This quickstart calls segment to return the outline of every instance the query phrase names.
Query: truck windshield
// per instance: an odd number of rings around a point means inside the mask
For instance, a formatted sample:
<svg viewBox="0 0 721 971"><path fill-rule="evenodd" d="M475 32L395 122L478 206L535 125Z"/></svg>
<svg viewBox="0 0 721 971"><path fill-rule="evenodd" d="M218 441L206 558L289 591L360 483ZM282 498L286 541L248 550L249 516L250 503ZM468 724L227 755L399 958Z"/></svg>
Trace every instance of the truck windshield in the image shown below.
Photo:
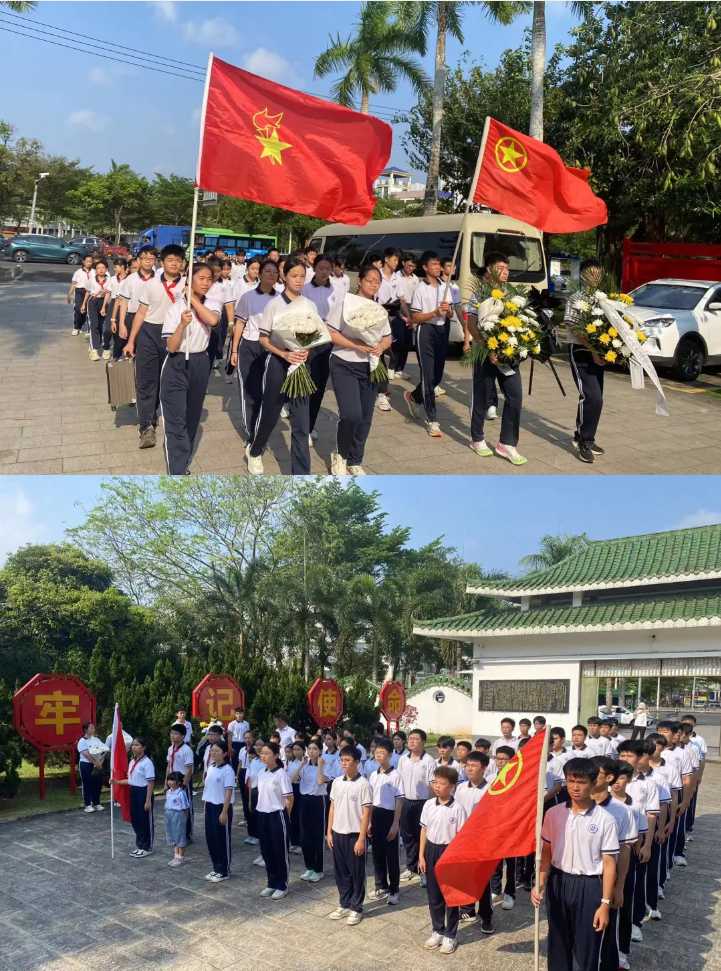
<svg viewBox="0 0 721 971"><path fill-rule="evenodd" d="M651 283L643 285L632 292L635 305L649 308L675 310L692 310L698 303L706 291L705 287L689 285L674 285Z"/></svg>
<svg viewBox="0 0 721 971"><path fill-rule="evenodd" d="M494 233L479 233L473 232L472 236L470 260L471 271L478 276L482 273L485 265L485 254L494 251L499 251L507 255L509 263L509 278L512 283L539 283L545 280L545 264L542 246L540 238L528 237L521 234L500 232Z"/></svg>

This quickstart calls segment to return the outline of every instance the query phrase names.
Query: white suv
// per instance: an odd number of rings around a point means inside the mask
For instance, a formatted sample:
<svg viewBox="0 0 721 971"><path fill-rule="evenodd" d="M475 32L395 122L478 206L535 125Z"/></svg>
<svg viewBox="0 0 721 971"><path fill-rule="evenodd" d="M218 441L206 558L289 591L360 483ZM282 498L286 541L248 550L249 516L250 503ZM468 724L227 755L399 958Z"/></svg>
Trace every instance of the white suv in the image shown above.
<svg viewBox="0 0 721 971"><path fill-rule="evenodd" d="M649 339L645 346L655 365L672 368L676 377L685 382L697 380L706 365L721 364L721 281L675 279L669 278L651 281L630 292L635 304L630 310L642 323Z"/></svg>

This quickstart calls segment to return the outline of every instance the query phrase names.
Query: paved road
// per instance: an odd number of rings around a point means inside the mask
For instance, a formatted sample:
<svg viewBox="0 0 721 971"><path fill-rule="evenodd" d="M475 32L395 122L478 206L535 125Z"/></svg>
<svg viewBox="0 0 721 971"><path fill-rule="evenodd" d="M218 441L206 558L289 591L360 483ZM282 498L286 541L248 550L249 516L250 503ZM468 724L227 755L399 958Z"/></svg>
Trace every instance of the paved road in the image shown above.
<svg viewBox="0 0 721 971"><path fill-rule="evenodd" d="M168 870L169 849L164 843L162 802L156 806L156 854L138 862L128 857L132 832L121 823L114 863L109 859L109 813L85 815L80 810L0 824L0 867L4 892L0 896L0 971L111 971L165 968L175 971L205 971L211 969L301 971L431 971L449 966L487 971L529 971L532 967L533 917L527 894L521 890L513 912L495 911L496 935L483 939L477 926L462 929L457 954L448 958L421 949L430 929L424 890L416 884L403 888L398 908L371 902L362 923L353 928L326 920L337 901L330 866L325 881L311 886L299 881L303 858L293 856L290 892L286 899L271 904L257 897L265 883L263 870L251 865L254 849L242 846L243 829L233 827L233 879L222 885L210 885L202 878L209 868L202 831L188 853L187 866ZM718 838L721 807L721 765L709 765L704 781L694 842L688 845L689 868L675 869L661 908L663 921L644 925L644 942L632 948L633 971L721 971L721 844ZM541 926L542 942L546 934L545 920Z"/></svg>
<svg viewBox="0 0 721 971"><path fill-rule="evenodd" d="M400 393L410 382L393 382L391 394L393 412L376 413L364 464L369 473L436 474L516 474L721 473L721 451L718 447L721 412L721 379L711 374L691 388L665 380L671 411L670 420L655 417L653 391L632 392L626 375L608 373L607 402L599 436L608 453L589 467L579 462L570 450L569 439L575 412L575 397L568 367L561 361L558 367L569 398L562 398L547 367L537 369L532 397L526 398L520 450L529 457L529 464L517 470L498 458L480 459L468 450L470 373L456 361L450 361L443 384L449 393L439 403L439 418L445 437L431 441L421 426L408 418ZM71 311L64 301L68 267L29 265L20 281L0 287L0 472L5 473L160 473L165 471L162 448L138 451L134 409L124 408L113 414L107 405L104 365L88 362L85 338L70 336ZM211 473L245 471L237 386L223 377L211 377L193 471ZM312 457L312 472L325 473L335 440L336 413L334 395L329 388L319 420L319 441ZM282 421L272 438L265 462L267 473L290 471L289 423ZM488 438L494 443L500 423L489 423ZM411 379L417 378L417 367L409 364Z"/></svg>

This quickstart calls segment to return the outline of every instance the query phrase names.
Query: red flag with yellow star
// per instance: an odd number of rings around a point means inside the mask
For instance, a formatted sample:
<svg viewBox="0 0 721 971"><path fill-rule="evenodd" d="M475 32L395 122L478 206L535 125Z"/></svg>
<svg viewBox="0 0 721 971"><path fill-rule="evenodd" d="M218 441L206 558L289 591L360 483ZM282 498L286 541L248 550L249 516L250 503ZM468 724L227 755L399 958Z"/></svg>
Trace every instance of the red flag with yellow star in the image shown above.
<svg viewBox="0 0 721 971"><path fill-rule="evenodd" d="M469 817L436 864L435 875L448 906L462 906L479 900L499 861L503 859L528 855L534 850L539 778L545 732L539 732L510 759L488 786Z"/></svg>
<svg viewBox="0 0 721 971"><path fill-rule="evenodd" d="M388 125L367 114L360 113L253 75L211 55L201 122L201 139L196 183L200 188L327 220L363 225L372 217L375 202L372 184L388 162L393 134Z"/></svg>
<svg viewBox="0 0 721 971"><path fill-rule="evenodd" d="M568 167L555 150L541 141L518 132L489 117L487 134L479 167L479 173L472 202L484 205L550 233L561 233L583 231L608 222L606 202L594 194L588 183L591 170Z"/></svg>

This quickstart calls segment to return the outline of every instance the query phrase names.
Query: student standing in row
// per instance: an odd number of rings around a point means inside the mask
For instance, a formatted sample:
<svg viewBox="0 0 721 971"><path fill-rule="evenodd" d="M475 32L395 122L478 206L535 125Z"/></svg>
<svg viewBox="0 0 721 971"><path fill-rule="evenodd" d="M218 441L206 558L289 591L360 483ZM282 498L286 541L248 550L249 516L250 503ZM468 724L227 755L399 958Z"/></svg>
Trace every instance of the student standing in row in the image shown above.
<svg viewBox="0 0 721 971"><path fill-rule="evenodd" d="M131 747L133 757L128 766L127 778L118 780L111 779L112 785L125 785L129 786L131 823L136 837L136 849L129 854L136 859L144 857L152 853L154 838L154 823L153 814L155 771L153 763L147 755L145 739L134 737Z"/></svg>
<svg viewBox="0 0 721 971"><path fill-rule="evenodd" d="M82 312L89 319L89 331L90 339L89 356L91 361L99 361L104 345L105 320L110 294L110 282L107 263L104 259L98 259L93 266L94 273L89 281L85 296ZM109 360L110 354L108 349L105 358Z"/></svg>
<svg viewBox="0 0 721 971"><path fill-rule="evenodd" d="M436 767L435 759L425 751L426 733L421 729L413 729L408 736L408 752L399 759L397 768L401 780L404 797L400 823L400 828L406 855L406 868L401 875L401 881L410 881L419 873L418 864L418 857L420 842L420 820L423 807L431 794L431 785ZM420 877L421 886L425 885L425 877L421 872Z"/></svg>
<svg viewBox="0 0 721 971"><path fill-rule="evenodd" d="M291 784L280 758L280 748L276 743L268 742L262 747L261 758L265 766L257 776L258 791L257 814L261 853L265 864L267 876L267 886L259 895L276 900L281 899L287 895L290 869L289 843L290 814L293 807L293 793Z"/></svg>
<svg viewBox="0 0 721 971"><path fill-rule="evenodd" d="M162 337L163 324L177 298L181 296L185 280L179 275L184 261L184 252L181 246L172 244L164 247L160 255L163 268L160 274L144 283L139 298L139 307L134 316L132 327L124 353L128 357L136 356L136 371L137 405L139 425L139 448L155 447L160 395L160 375L166 355L166 349Z"/></svg>
<svg viewBox="0 0 721 971"><path fill-rule="evenodd" d="M252 291L258 286L260 277L262 260L258 257L254 257L247 262L247 263L241 276L232 277L231 297L236 304L246 292ZM277 271L277 266L275 262L271 260L266 260L273 263Z"/></svg>
<svg viewBox="0 0 721 971"><path fill-rule="evenodd" d="M327 812L327 787L330 780L325 774L321 759L321 744L319 739L313 737L308 744L303 765L300 772L300 835L302 851L306 869L300 879L313 883L319 882L324 876L324 856L325 828Z"/></svg>
<svg viewBox="0 0 721 971"><path fill-rule="evenodd" d="M246 735L250 730L250 726L248 722L245 718L244 710L237 706L234 710L234 718L227 724L226 735L230 742L232 747L232 766L237 772L238 766L238 758L241 750L245 745L246 739Z"/></svg>
<svg viewBox="0 0 721 971"><path fill-rule="evenodd" d="M340 759L343 775L334 780L331 788L330 805L327 828L327 843L333 854L336 883L339 894L339 907L328 916L333 920L346 919L347 925L354 926L361 922L365 892L365 868L366 840L372 805L372 794L369 782L359 773L360 751L352 745L343 749Z"/></svg>
<svg viewBox="0 0 721 971"><path fill-rule="evenodd" d="M391 765L393 746L388 738L378 738L375 747L375 758L378 768L371 773L369 779L372 795L372 808L370 830L375 882L374 899L386 899L389 905L397 905L399 898L400 864L399 845L400 816L403 804L403 786L398 770Z"/></svg>
<svg viewBox="0 0 721 971"><path fill-rule="evenodd" d="M516 858L506 858L499 861L497 867L490 880L490 888L493 901L501 901L501 909L506 910L512 910L515 904L516 890ZM494 751L494 771L493 778L501 771L516 754L515 747L510 745L499 745Z"/></svg>
<svg viewBox="0 0 721 971"><path fill-rule="evenodd" d="M489 756L480 752L469 752L464 764L467 778L457 785L454 796L457 802L462 806L469 817L485 794L487 789L487 785L484 775L489 763ZM492 921L493 913L490 884L489 882L477 904L466 905L460 908L460 919L462 923L474 923L478 917L481 921L481 934L490 935L494 932Z"/></svg>
<svg viewBox="0 0 721 971"><path fill-rule="evenodd" d="M189 812L187 822L187 833L188 841L192 841L193 817L193 800L192 780L194 765L194 758L192 750L185 740L185 725L176 722L170 729L170 745L167 752L167 764L165 782L167 788L169 773L174 772L182 772L184 780L183 785L189 800Z"/></svg>
<svg viewBox="0 0 721 971"><path fill-rule="evenodd" d="M235 305L235 321L232 338L230 364L236 368L243 422L248 442L252 438L261 406L263 391L263 377L267 353L261 344L259 328L266 306L277 294L275 288L278 278L278 269L274 262L266 260L260 266L260 278L255 286L243 291Z"/></svg>
<svg viewBox="0 0 721 971"><path fill-rule="evenodd" d="M261 756L265 743L262 738L256 738L252 750L249 749L246 770L246 787L248 792L249 808L247 836L244 842L250 845L260 845L260 835L259 820L257 812L258 792L258 776L266 768ZM253 865L262 866L266 865L260 853L253 861Z"/></svg>
<svg viewBox="0 0 721 971"><path fill-rule="evenodd" d="M302 294L315 305L318 315L324 322L328 321L331 303L337 298L330 281L333 265L330 257L320 255L314 260L312 276L303 288ZM310 374L317 390L309 397L309 423L311 440L317 439L315 427L330 373L330 356L333 345L326 345L315 350L309 365Z"/></svg>
<svg viewBox="0 0 721 971"><path fill-rule="evenodd" d="M74 310L72 336L76 336L81 333L88 317L83 309L90 285L93 262L92 256L87 255L82 258L81 265L73 274L66 298L68 304L73 303Z"/></svg>
<svg viewBox="0 0 721 971"><path fill-rule="evenodd" d="M184 861L185 848L188 842L187 833L187 822L190 811L190 805L184 785L184 775L180 772L170 772L167 777L167 788L165 800L165 822L166 840L174 849L174 855L167 865L174 867L182 865Z"/></svg>
<svg viewBox="0 0 721 971"><path fill-rule="evenodd" d="M408 750L406 745L407 739L406 733L401 730L397 730L392 736L393 752L391 758L391 765L393 768L397 768L400 759Z"/></svg>
<svg viewBox="0 0 721 971"><path fill-rule="evenodd" d="M213 869L205 876L210 882L217 883L229 879L231 859L231 841L235 779L234 773L228 761L228 747L224 741L213 741L209 751L209 764L205 777L202 797L205 807L205 832L207 845Z"/></svg>
<svg viewBox="0 0 721 971"><path fill-rule="evenodd" d="M76 745L79 757L78 765L80 773L85 813L104 810L100 800L103 778L103 758L90 754L89 749L93 748L93 742L97 742L95 737L96 727L92 722L82 724L83 734Z"/></svg>
<svg viewBox="0 0 721 971"><path fill-rule="evenodd" d="M118 292L114 314L117 324L117 335L120 352L118 356L124 351L131 331L135 315L139 307L139 299L144 284L155 277L155 250L150 245L141 248L135 261L137 268L129 273L121 283Z"/></svg>
<svg viewBox="0 0 721 971"><path fill-rule="evenodd" d="M112 346L111 356L112 360L118 360L127 341L121 341L118 332L118 315L120 304L119 296L122 285L129 273L128 261L117 258L114 262L114 274L111 278L109 286L110 292L110 300L106 315L106 326L103 337L104 347L110 348Z"/></svg>

